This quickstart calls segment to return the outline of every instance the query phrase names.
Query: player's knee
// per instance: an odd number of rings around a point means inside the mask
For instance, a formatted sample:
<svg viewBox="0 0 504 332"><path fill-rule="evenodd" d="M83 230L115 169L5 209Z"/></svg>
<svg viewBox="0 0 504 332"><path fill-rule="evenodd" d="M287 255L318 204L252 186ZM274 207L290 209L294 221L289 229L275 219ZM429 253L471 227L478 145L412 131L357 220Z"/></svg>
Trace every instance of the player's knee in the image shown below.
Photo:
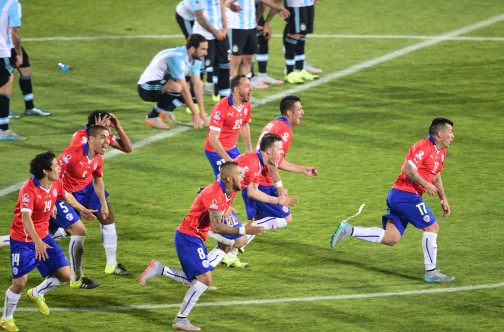
<svg viewBox="0 0 504 332"><path fill-rule="evenodd" d="M240 248L246 245L248 241L248 237L249 236L245 235L237 239L235 239L235 242L234 247L236 248Z"/></svg>
<svg viewBox="0 0 504 332"><path fill-rule="evenodd" d="M68 282L66 281L70 280L71 275L71 271L69 267L67 265L66 267L60 268L56 273L56 277L57 277L59 281L64 282Z"/></svg>
<svg viewBox="0 0 504 332"><path fill-rule="evenodd" d="M289 224L290 224L292 220L292 215L288 215L290 216L285 217L285 219L288 225Z"/></svg>
<svg viewBox="0 0 504 332"><path fill-rule="evenodd" d="M399 242L401 238L400 234L399 233L395 234L397 233L386 232L383 238L381 243L385 245L392 246L393 246Z"/></svg>

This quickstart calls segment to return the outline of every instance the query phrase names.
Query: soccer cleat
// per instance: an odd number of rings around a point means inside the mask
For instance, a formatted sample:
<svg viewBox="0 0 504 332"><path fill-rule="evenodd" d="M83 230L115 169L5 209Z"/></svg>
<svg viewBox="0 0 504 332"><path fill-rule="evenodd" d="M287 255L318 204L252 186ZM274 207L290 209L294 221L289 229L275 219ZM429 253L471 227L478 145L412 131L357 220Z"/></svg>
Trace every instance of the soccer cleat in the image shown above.
<svg viewBox="0 0 504 332"><path fill-rule="evenodd" d="M9 331L19 331L19 330L15 324L15 320L12 318L8 318L10 319L1 320L0 325L4 330Z"/></svg>
<svg viewBox="0 0 504 332"><path fill-rule="evenodd" d="M294 71L286 75L284 80L288 83L291 84L297 84L304 83L304 81L300 72L296 71Z"/></svg>
<svg viewBox="0 0 504 332"><path fill-rule="evenodd" d="M71 281L70 279L70 288L75 289L92 289L97 287L100 286L100 283L92 280L84 276L82 276L76 281Z"/></svg>
<svg viewBox="0 0 504 332"><path fill-rule="evenodd" d="M144 286L149 279L162 275L164 267L160 262L154 259L153 258L147 267L142 274L139 283L140 286Z"/></svg>
<svg viewBox="0 0 504 332"><path fill-rule="evenodd" d="M337 243L350 236L351 232L352 229L350 224L346 220L342 222L341 222L336 230L333 235L330 242L331 248L335 247Z"/></svg>
<svg viewBox="0 0 504 332"><path fill-rule="evenodd" d="M11 130L0 130L0 141L11 141L22 140L26 140L26 137L18 135Z"/></svg>
<svg viewBox="0 0 504 332"><path fill-rule="evenodd" d="M283 85L284 83L283 81L274 79L267 74L265 73L260 73L259 76L258 76L261 81L267 84L275 85L276 86Z"/></svg>
<svg viewBox="0 0 504 332"><path fill-rule="evenodd" d="M30 109L25 109L24 114L28 116L51 116L51 113L49 112L44 111L38 107L36 105L34 108Z"/></svg>
<svg viewBox="0 0 504 332"><path fill-rule="evenodd" d="M179 124L180 122L181 121L177 121L175 116L173 112L171 111L163 111L160 113L160 117L165 120L169 123L175 124Z"/></svg>
<svg viewBox="0 0 504 332"><path fill-rule="evenodd" d="M218 95L212 95L212 101L216 103L216 102L220 101L221 97L220 94L216 94Z"/></svg>
<svg viewBox="0 0 504 332"><path fill-rule="evenodd" d="M38 298L34 297L33 292L34 289L32 288L27 291L27 295L32 302L34 303L37 308L39 312L45 315L49 315L50 313L50 311L47 305L43 296Z"/></svg>
<svg viewBox="0 0 504 332"><path fill-rule="evenodd" d="M201 330L200 327L192 325L190 321L186 318L175 318L175 319L172 324L172 328L175 330L198 331Z"/></svg>
<svg viewBox="0 0 504 332"><path fill-rule="evenodd" d="M264 82L256 76L255 76L251 78L251 84L254 89L266 89L270 87Z"/></svg>
<svg viewBox="0 0 504 332"><path fill-rule="evenodd" d="M164 123L160 117L152 118L150 118L146 117L145 122L145 124L156 129L165 130L169 129L169 126Z"/></svg>
<svg viewBox="0 0 504 332"><path fill-rule="evenodd" d="M425 283L448 283L454 280L455 279L453 276L449 276L441 273L442 272L438 269L434 269L436 270L426 272L423 279Z"/></svg>
<svg viewBox="0 0 504 332"><path fill-rule="evenodd" d="M304 69L305 69L310 73L315 75L319 75L322 74L323 70L318 68L316 68L311 65L305 61L303 65Z"/></svg>
<svg viewBox="0 0 504 332"><path fill-rule="evenodd" d="M9 110L9 119L19 119L20 117L20 115L14 112Z"/></svg>
<svg viewBox="0 0 504 332"><path fill-rule="evenodd" d="M304 81L310 81L320 78L318 77L320 76L309 73L306 69L304 69L300 71L301 76Z"/></svg>
<svg viewBox="0 0 504 332"><path fill-rule="evenodd" d="M192 112L190 108L188 107L187 106L185 110L187 114L191 114L192 116ZM199 105L196 103L194 104L197 111L198 114L199 112ZM180 123L180 121L175 122L178 123ZM172 113L173 115L173 112Z"/></svg>
<svg viewBox="0 0 504 332"><path fill-rule="evenodd" d="M243 262L242 263L238 257L239 256L232 256L234 257L226 256L222 259L221 264L221 265L225 267L229 267L234 268L234 267L239 268L248 268L250 264Z"/></svg>
<svg viewBox="0 0 504 332"><path fill-rule="evenodd" d="M105 270L104 269L105 274L117 275L122 276L130 276L131 274L131 272L127 271L127 269L121 264L115 264L117 265L113 266L106 265Z"/></svg>

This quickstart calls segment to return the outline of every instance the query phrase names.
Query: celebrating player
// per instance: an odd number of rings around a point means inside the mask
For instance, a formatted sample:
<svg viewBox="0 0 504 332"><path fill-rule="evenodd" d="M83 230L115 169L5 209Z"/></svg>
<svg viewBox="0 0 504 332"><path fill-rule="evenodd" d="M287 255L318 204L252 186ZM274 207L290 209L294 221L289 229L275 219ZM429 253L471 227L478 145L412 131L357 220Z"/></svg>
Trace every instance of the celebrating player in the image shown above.
<svg viewBox="0 0 504 332"><path fill-rule="evenodd" d="M417 228L423 230L422 246L424 257L425 268L424 283L444 283L453 281L455 277L442 274L437 267L437 235L439 231L439 225L434 215L422 199L422 195L426 192L431 196L438 195L441 201L441 206L443 210L443 216L447 219L450 215L451 209L444 191L441 175L446 157L446 149L451 145L454 138L453 129L453 122L445 118L435 118L430 125L428 137L414 144L409 150L402 165L401 172L388 194L387 201L388 212L382 218L383 228L352 226L346 221L341 222L331 239L331 246L333 247L342 240L350 236L371 242L392 246L399 242L409 223Z"/></svg>

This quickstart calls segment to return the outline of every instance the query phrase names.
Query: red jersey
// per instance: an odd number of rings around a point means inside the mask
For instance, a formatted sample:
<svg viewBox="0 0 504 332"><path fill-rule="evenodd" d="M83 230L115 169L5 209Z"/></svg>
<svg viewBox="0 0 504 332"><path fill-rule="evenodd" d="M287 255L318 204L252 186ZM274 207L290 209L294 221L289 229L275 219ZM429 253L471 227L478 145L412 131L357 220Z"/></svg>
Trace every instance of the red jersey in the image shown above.
<svg viewBox="0 0 504 332"><path fill-rule="evenodd" d="M257 152L253 152L242 154L235 158L234 161L238 164L242 171L244 175L244 179L240 182L242 190L246 188L251 182L259 183L259 176L263 167L266 168L266 173L268 168L264 164L261 153L258 150Z"/></svg>
<svg viewBox="0 0 504 332"><path fill-rule="evenodd" d="M292 140L292 128L288 120L282 116L278 116L275 120L270 121L263 129L259 137L258 143L256 149L259 150L259 145L262 138L266 133L276 134L282 137L282 145L284 153L279 159L277 164L280 165L283 160L287 154L289 150ZM275 184L266 166L261 173L259 183L265 186L271 186Z"/></svg>
<svg viewBox="0 0 504 332"><path fill-rule="evenodd" d="M10 237L16 241L27 242L34 242L26 231L22 221L22 213L25 212L31 213L31 216L36 232L41 239L45 238L49 233L48 231L50 215L57 199L65 199L66 193L63 187L62 181L58 180L52 183L50 188L44 188L36 178L32 177L26 181L20 189L17 203L14 210L14 218L10 230Z"/></svg>
<svg viewBox="0 0 504 332"><path fill-rule="evenodd" d="M93 181L93 174L102 177L103 159L101 155L96 155L91 161L88 156L89 147L87 143L84 144L72 145L66 148L61 154L58 159L58 162L61 168L61 173L60 178L62 179L65 190L71 193L81 190L86 187L89 183Z"/></svg>
<svg viewBox="0 0 504 332"><path fill-rule="evenodd" d="M252 110L250 102L245 102L240 109L236 108L233 104L232 95L229 96L222 99L214 105L210 117L210 124L209 126L210 130L215 130L220 132L219 137L219 141L226 151L235 147L237 143L239 132L244 123L250 123ZM204 147L207 151L215 152L215 150L210 143L208 135L205 140Z"/></svg>
<svg viewBox="0 0 504 332"><path fill-rule="evenodd" d="M87 143L88 139L88 135L87 131L89 127L90 126L86 125L85 129L79 130L74 133L70 142L69 145L79 145L85 143ZM112 145L117 139L115 135L111 134L109 136L109 145Z"/></svg>
<svg viewBox="0 0 504 332"><path fill-rule="evenodd" d="M446 156L446 149L438 150L435 145L433 140L429 137L422 140L413 145L409 150L404 160L403 164L407 162L416 166L418 174L429 183L432 183L434 176L442 171ZM422 186L408 179L404 173L401 173L395 182L392 187L396 189L417 194L421 197L426 190Z"/></svg>
<svg viewBox="0 0 504 332"><path fill-rule="evenodd" d="M219 211L223 213L232 205L237 192L233 192L229 198L227 197L225 187L222 181L217 181L204 189L196 198L193 203L189 212L179 225L177 231L190 235L198 237L204 242L211 227L209 215L209 211Z"/></svg>

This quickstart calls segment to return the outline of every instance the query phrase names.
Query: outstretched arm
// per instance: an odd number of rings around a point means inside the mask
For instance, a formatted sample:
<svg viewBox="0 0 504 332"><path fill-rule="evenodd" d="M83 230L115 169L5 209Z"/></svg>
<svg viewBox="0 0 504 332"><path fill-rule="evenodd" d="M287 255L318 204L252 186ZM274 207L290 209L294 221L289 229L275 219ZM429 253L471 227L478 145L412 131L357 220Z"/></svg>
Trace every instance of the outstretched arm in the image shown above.
<svg viewBox="0 0 504 332"><path fill-rule="evenodd" d="M437 173L433 179L433 184L438 188L437 192L439 197L441 201L441 206L443 210L443 214L444 218L448 219L451 213L451 209L444 191L444 189L440 173Z"/></svg>

